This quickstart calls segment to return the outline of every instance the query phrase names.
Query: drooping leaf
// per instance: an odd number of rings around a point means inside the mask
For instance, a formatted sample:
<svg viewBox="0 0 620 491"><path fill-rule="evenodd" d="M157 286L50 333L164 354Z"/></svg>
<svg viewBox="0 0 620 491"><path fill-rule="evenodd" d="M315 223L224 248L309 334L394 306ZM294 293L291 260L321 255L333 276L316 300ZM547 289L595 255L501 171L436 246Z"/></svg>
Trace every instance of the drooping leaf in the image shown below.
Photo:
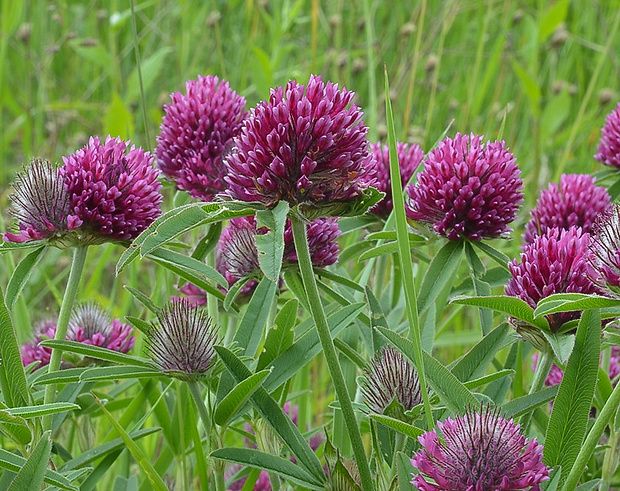
<svg viewBox="0 0 620 491"><path fill-rule="evenodd" d="M58 348L65 351L82 355L88 357L116 363L131 365L139 367L144 367L148 368L152 366L146 358L137 357L113 350L97 346L85 344L80 342L67 340L50 340L41 341L40 345L45 347Z"/></svg>

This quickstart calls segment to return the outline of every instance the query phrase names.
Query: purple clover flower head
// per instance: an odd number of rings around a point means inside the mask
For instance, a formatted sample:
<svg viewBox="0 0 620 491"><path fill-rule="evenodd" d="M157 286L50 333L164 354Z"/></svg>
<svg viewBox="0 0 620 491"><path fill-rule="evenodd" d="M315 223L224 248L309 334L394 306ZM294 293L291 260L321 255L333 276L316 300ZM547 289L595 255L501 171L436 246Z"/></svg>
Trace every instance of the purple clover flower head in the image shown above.
<svg viewBox="0 0 620 491"><path fill-rule="evenodd" d="M563 174L560 179L560 184L550 183L547 190L542 191L535 207L530 213L531 219L525 226L524 243L528 244L532 242L536 236L543 234L550 228L568 229L572 226L581 227L583 232L591 232L597 215L609 209L611 199L606 189L595 185L596 178L582 174Z"/></svg>
<svg viewBox="0 0 620 491"><path fill-rule="evenodd" d="M254 236L259 233L254 216L248 216L230 220L229 225L223 230L216 248L218 270L222 273L229 283L230 286L239 279L254 275L260 269L258 257L258 252ZM261 232L267 233L266 228Z"/></svg>
<svg viewBox="0 0 620 491"><path fill-rule="evenodd" d="M309 249L312 263L314 267L321 268L337 263L339 250L337 239L341 234L338 224L338 218L334 217L327 218L318 218L310 221L306 228ZM284 240L285 246L284 251L283 260L297 263L297 257L290 220L288 219L285 227Z"/></svg>
<svg viewBox="0 0 620 491"><path fill-rule="evenodd" d="M592 277L596 284L604 291L616 296L620 296L620 205L615 203L608 208L606 212L600 215L594 227L594 231L591 238L590 245L590 260L592 268L596 273Z"/></svg>
<svg viewBox="0 0 620 491"><path fill-rule="evenodd" d="M271 491L272 489L268 471L262 470L253 488L253 491ZM242 464L232 464L227 467L225 473L225 478L227 482L234 478L237 473L243 469ZM246 475L230 483L227 489L231 491L240 491L243 487L247 479Z"/></svg>
<svg viewBox="0 0 620 491"><path fill-rule="evenodd" d="M495 238L506 234L512 230L509 225L516 217L519 207L523 200L523 185L515 157L507 150L503 141L482 143L482 137L472 134L468 136L457 133L454 139L447 138L428 154L424 162L424 169L418 174L417 184L408 186L407 216L411 219L432 224L435 231L451 240L457 240L462 236L476 241L486 238Z"/></svg>
<svg viewBox="0 0 620 491"><path fill-rule="evenodd" d="M56 323L51 320L46 320L36 325L33 331L34 335L33 341L29 343L25 343L20 349L20 353L24 367L27 366L36 361L40 362L39 363L38 367L48 365L50 361L52 350L51 348L40 346L41 341L55 338L56 330Z"/></svg>
<svg viewBox="0 0 620 491"><path fill-rule="evenodd" d="M507 420L500 416L499 409L483 408L479 410L469 410L464 415L437 423L442 436L438 435L436 430L429 431L418 438L422 448L414 454L411 463L417 469L418 473L411 482L421 491L475 491L526 490L538 491L540 483L548 479L549 470L543 462L543 447L534 440L529 440L520 434L520 426L511 419Z"/></svg>
<svg viewBox="0 0 620 491"><path fill-rule="evenodd" d="M368 211L382 218L386 218L391 212L393 207L389 158L389 146L378 143L370 144L370 148L375 158L377 179L376 188L380 191L385 193L385 197L376 205ZM424 158L424 153L418 145L399 142L397 144L397 154L399 163L402 186L406 185L421 162Z"/></svg>
<svg viewBox="0 0 620 491"><path fill-rule="evenodd" d="M10 198L12 206L10 211L17 221L20 234L6 233L2 235L6 242L21 242L53 238L81 225L81 220L70 212L71 206L71 199L60 170L46 160L34 159L29 166L24 168L24 172L18 176L13 186L14 191Z"/></svg>
<svg viewBox="0 0 620 491"><path fill-rule="evenodd" d="M199 380L205 378L216 361L214 346L217 341L217 333L211 319L205 311L194 305L187 298L170 302L157 314L158 323L152 323L145 338L147 350L155 366L163 372L173 377L183 380Z"/></svg>
<svg viewBox="0 0 620 491"><path fill-rule="evenodd" d="M520 263L515 259L508 264L512 276L505 288L506 295L520 298L534 308L541 299L556 293L599 293L599 290L592 281L593 273L589 257L589 234L576 227L571 227L567 230L552 228L546 231L543 235L536 237L532 243L525 246L524 252L520 254ZM580 316L580 312L565 312L546 316L552 332L557 332L563 324Z"/></svg>
<svg viewBox="0 0 620 491"><path fill-rule="evenodd" d="M63 159L65 164L62 170L68 190L72 200L71 210L82 222L82 229L91 236L81 239L96 242L111 240L132 240L151 224L153 220L161 214L160 205L162 198L160 191L161 185L157 180L159 171L152 166L153 158L149 153L140 148L131 147L127 150L129 142L107 136L105 143L101 143L98 137L92 137L86 147Z"/></svg>
<svg viewBox="0 0 620 491"><path fill-rule="evenodd" d="M236 147L225 161L228 171L226 179L229 185L227 194L234 199L250 202L259 201L271 207L281 200L287 201L291 206L308 203L318 208L352 200L360 195L363 189L374 183L374 166L366 137L367 129L362 120L362 112L352 101L354 93L330 82L324 83L320 76L311 76L307 86L291 80L286 86L272 89L269 100L261 102L253 110L235 141Z"/></svg>
<svg viewBox="0 0 620 491"><path fill-rule="evenodd" d="M224 179L226 172L222 157L233 147L233 138L238 135L247 113L244 109L246 102L244 98L231 89L228 82L209 75L199 76L197 80L189 80L186 84L186 95L179 92L171 94L172 103L164 106L165 113L161 127L161 132L157 138L156 161L163 174L175 183L178 188L203 201L211 201L216 194L227 189Z"/></svg>
<svg viewBox="0 0 620 491"><path fill-rule="evenodd" d="M620 103L618 103L616 109L610 113L606 119L605 125L602 129L602 133L598 147L594 158L603 164L611 167L620 168Z"/></svg>
<svg viewBox="0 0 620 491"><path fill-rule="evenodd" d="M401 404L404 411L410 410L421 402L419 377L415 369L404 356L401 352L390 346L385 346L373 359L364 371L365 379L361 386L361 392L367 404L374 413L382 414L395 401Z"/></svg>
<svg viewBox="0 0 620 491"><path fill-rule="evenodd" d="M109 316L95 304L91 303L87 303L77 308L70 319L66 339L125 353L132 349L135 343L135 338L132 334L132 330L131 326L122 323L117 319L110 320Z"/></svg>

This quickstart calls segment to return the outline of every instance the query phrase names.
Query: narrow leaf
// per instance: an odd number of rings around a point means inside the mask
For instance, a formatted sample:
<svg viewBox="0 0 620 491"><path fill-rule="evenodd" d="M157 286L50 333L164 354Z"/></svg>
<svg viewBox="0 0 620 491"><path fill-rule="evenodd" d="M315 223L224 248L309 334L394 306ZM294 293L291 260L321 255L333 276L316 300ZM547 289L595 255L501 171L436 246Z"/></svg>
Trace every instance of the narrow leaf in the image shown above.
<svg viewBox="0 0 620 491"><path fill-rule="evenodd" d="M508 296L487 296L485 297L456 297L450 302L453 303L482 307L501 312L534 326L544 331L549 331L549 326L547 321L543 317L535 318L534 311L526 302L519 298Z"/></svg>
<svg viewBox="0 0 620 491"><path fill-rule="evenodd" d="M455 277L455 273L460 263L464 247L462 239L457 241L448 241L434 257L424 277L418 298L418 309L420 315L424 313L437 298L444 288L449 287L452 283Z"/></svg>
<svg viewBox="0 0 620 491"><path fill-rule="evenodd" d="M30 396L27 385L25 373L17 342L16 334L1 291L0 292L0 351L1 369L5 376L0 377L0 386L5 403L10 407L17 406L25 406L30 404Z"/></svg>
<svg viewBox="0 0 620 491"><path fill-rule="evenodd" d="M20 262L14 271L7 286L6 295L6 303L9 310L13 309L22 290L29 278L32 271L38 264L47 248L47 244L31 252L25 257Z"/></svg>
<svg viewBox="0 0 620 491"><path fill-rule="evenodd" d="M380 423L388 427L393 429L406 436L411 438L416 439L420 436L426 432L426 431L397 419L388 416L377 414L369 414L371 419Z"/></svg>
<svg viewBox="0 0 620 491"><path fill-rule="evenodd" d="M26 464L26 459L20 456L1 448L0 449L0 467L16 473ZM77 490L78 488L72 485L70 480L66 477L59 473L48 469L45 473L43 481L48 484L64 489L71 490Z"/></svg>
<svg viewBox="0 0 620 491"><path fill-rule="evenodd" d="M260 388L263 381L269 373L269 370L263 370L254 374L237 384L232 391L227 394L222 401L218 404L214 414L214 419L217 424L224 427L230 420L246 403L257 389Z"/></svg>
<svg viewBox="0 0 620 491"><path fill-rule="evenodd" d="M34 448L23 466L18 472L7 491L29 491L41 489L45 475L45 472L48 466L52 444L50 436L51 431L44 432L39 441Z"/></svg>
<svg viewBox="0 0 620 491"><path fill-rule="evenodd" d="M591 309L620 307L620 299L611 298L597 295L589 295L577 293L563 293L551 295L540 300L534 312L534 317L539 317L543 315L547 315L559 312L570 312Z"/></svg>
<svg viewBox="0 0 620 491"><path fill-rule="evenodd" d="M265 234L256 234L255 239L260 267L263 274L273 282L277 284L279 281L284 249L284 233L288 210L288 203L285 201L280 201L274 208L258 211L256 213L257 228L266 227L270 230Z"/></svg>
<svg viewBox="0 0 620 491"><path fill-rule="evenodd" d="M80 381L113 381L127 379L161 377L167 376L165 374L152 368L128 365L121 366L97 367L86 370L80 377Z"/></svg>
<svg viewBox="0 0 620 491"><path fill-rule="evenodd" d="M298 299L290 299L281 309L278 313L275 319L275 327L268 330L263 350L259 358L256 369L261 370L268 366L273 360L291 346L294 340L294 326L297 319L299 304Z"/></svg>
<svg viewBox="0 0 620 491"><path fill-rule="evenodd" d="M13 416L17 416L26 419L37 417L55 413L80 409L80 406L76 404L63 402L58 402L56 403L52 403L35 406L16 407L3 410L2 412Z"/></svg>
<svg viewBox="0 0 620 491"><path fill-rule="evenodd" d="M260 342L277 290L277 284L265 277L260 282L256 288L238 328L234 339L240 346L244 347L244 353L249 356L254 356Z"/></svg>
<svg viewBox="0 0 620 491"><path fill-rule="evenodd" d="M537 392L516 398L502 406L502 412L506 418L517 418L532 411L537 408L553 400L556 394L557 394L558 386L546 387Z"/></svg>
<svg viewBox="0 0 620 491"><path fill-rule="evenodd" d="M80 342L65 340L45 340L40 343L41 346L53 348L59 348L63 351L79 354L88 357L116 363L131 365L139 367L151 367L149 360L101 347L97 346L89 345Z"/></svg>

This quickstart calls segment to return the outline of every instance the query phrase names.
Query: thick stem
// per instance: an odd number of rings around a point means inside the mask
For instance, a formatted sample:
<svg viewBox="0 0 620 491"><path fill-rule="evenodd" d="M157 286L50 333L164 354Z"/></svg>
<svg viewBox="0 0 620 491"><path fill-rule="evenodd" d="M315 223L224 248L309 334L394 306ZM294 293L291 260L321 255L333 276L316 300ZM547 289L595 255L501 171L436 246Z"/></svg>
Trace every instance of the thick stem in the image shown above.
<svg viewBox="0 0 620 491"><path fill-rule="evenodd" d="M341 408L352 444L355 458L357 463L363 490L374 490L374 486L360 431L355 416L329 328L314 275L308 246L305 223L299 218L291 215L291 221L294 240L300 271L311 311L327 364Z"/></svg>
<svg viewBox="0 0 620 491"><path fill-rule="evenodd" d="M546 351L541 353L537 363L533 381L529 393L530 395L540 390L543 386L552 366L554 357L552 349L549 346ZM527 435L532 416L532 412L523 415L520 422L523 433Z"/></svg>
<svg viewBox="0 0 620 491"><path fill-rule="evenodd" d="M73 259L70 272L62 302L56 327L55 340L65 340L69 321L78 290L78 288L84 267L88 246L83 245L74 247ZM62 350L53 347L48 370L48 374L59 370L61 362ZM50 384L46 386L44 397L44 404L49 404L55 402L56 390L56 384ZM52 414L43 417L42 425L44 431L50 430L52 426Z"/></svg>
<svg viewBox="0 0 620 491"><path fill-rule="evenodd" d="M187 384L200 416L204 426L207 440L207 453L211 452L211 439L210 441L212 427L211 420L207 406L206 406L199 387L197 381L188 381Z"/></svg>
<svg viewBox="0 0 620 491"><path fill-rule="evenodd" d="M591 457L598 442L606 427L618 410L620 403L620 384L617 384L594 423L583 444L571 469L566 481L561 491L567 491L575 489L588 461Z"/></svg>

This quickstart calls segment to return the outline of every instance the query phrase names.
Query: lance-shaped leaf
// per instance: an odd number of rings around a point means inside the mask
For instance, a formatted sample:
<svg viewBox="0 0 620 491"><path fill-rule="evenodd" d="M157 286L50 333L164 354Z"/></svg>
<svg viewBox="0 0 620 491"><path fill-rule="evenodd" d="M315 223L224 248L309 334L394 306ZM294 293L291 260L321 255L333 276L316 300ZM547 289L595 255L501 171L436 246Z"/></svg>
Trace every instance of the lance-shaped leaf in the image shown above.
<svg viewBox="0 0 620 491"><path fill-rule="evenodd" d="M47 248L47 244L31 252L25 257L22 259L14 271L7 286L6 295L6 303L8 308L12 310L33 269L37 266Z"/></svg>
<svg viewBox="0 0 620 491"><path fill-rule="evenodd" d="M279 281L282 264L284 249L284 233L288 210L288 204L284 201L280 201L273 209L269 209L256 212L257 228L266 227L270 230L265 234L255 234L255 241L258 253L258 258L260 267L263 274L273 282L277 284Z"/></svg>
<svg viewBox="0 0 620 491"><path fill-rule="evenodd" d="M508 296L486 296L484 297L455 297L450 303L454 303L482 307L497 311L502 312L533 326L537 327L544 331L549 331L549 325L544 317L535 318L534 311L526 302L519 298Z"/></svg>

